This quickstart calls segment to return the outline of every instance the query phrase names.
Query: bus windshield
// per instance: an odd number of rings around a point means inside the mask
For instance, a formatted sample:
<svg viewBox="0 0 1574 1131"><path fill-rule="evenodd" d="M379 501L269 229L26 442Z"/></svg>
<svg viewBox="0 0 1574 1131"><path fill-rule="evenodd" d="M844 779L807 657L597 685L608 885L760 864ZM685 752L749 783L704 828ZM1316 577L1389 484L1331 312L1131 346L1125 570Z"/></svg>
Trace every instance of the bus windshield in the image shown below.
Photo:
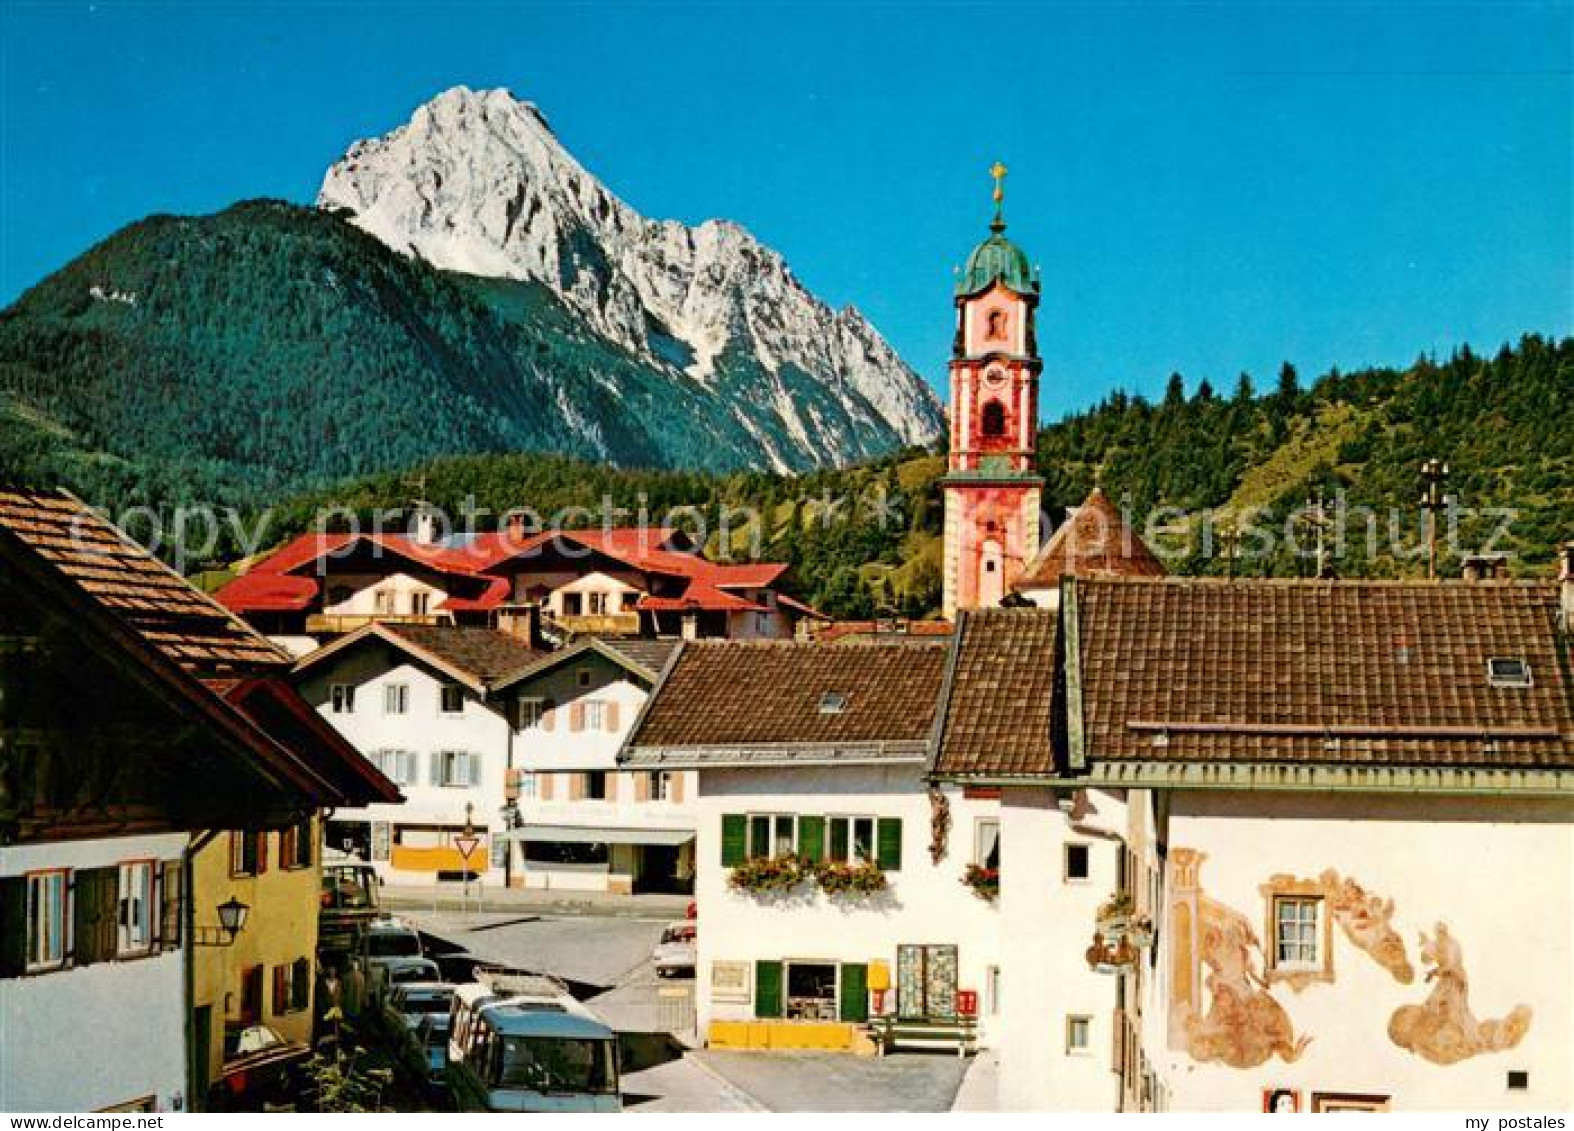
<svg viewBox="0 0 1574 1131"><path fill-rule="evenodd" d="M612 1042L604 1039L579 1039L548 1037L507 1036L503 1040L502 1056L494 1086L506 1089L521 1089L543 1093L613 1093L616 1089Z"/></svg>

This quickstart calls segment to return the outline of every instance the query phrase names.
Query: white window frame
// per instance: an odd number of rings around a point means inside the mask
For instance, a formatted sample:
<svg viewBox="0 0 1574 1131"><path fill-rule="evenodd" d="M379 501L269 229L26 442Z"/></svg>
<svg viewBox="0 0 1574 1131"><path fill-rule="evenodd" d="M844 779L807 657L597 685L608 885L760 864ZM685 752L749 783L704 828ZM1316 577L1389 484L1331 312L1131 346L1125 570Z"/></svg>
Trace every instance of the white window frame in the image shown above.
<svg viewBox="0 0 1574 1131"><path fill-rule="evenodd" d="M373 591L374 615L389 616L396 614L396 594L392 589L382 588Z"/></svg>
<svg viewBox="0 0 1574 1131"><path fill-rule="evenodd" d="M521 697L515 700L515 730L522 731L531 729L540 725L545 713L545 699L540 697Z"/></svg>
<svg viewBox="0 0 1574 1131"><path fill-rule="evenodd" d="M823 849L827 861L855 864L877 863L878 851L878 818L870 814L840 814L826 816ZM834 841L833 828L838 822L846 826L847 853L845 859L838 859L832 855L832 845ZM856 827L862 822L867 822L869 827L869 838L865 853L860 854L857 849Z"/></svg>
<svg viewBox="0 0 1574 1131"><path fill-rule="evenodd" d="M669 801L671 796L672 772L668 771L649 771L648 790L649 800L656 801Z"/></svg>
<svg viewBox="0 0 1574 1131"><path fill-rule="evenodd" d="M473 751L457 750L442 750L437 752L439 774L432 784L446 788L468 788L480 783L480 768L479 755ZM462 766L465 770L462 780L454 780L454 771Z"/></svg>
<svg viewBox="0 0 1574 1131"><path fill-rule="evenodd" d="M392 748L380 748L370 752L369 758L378 769L395 784L403 786L415 784L417 758L415 753L409 750Z"/></svg>
<svg viewBox="0 0 1574 1131"><path fill-rule="evenodd" d="M439 710L441 714L450 715L462 715L465 709L465 689L461 683L445 683L440 686L439 699ZM457 708L450 708L449 703L450 695L456 695L458 702Z"/></svg>
<svg viewBox="0 0 1574 1131"><path fill-rule="evenodd" d="M150 860L124 861L119 866L117 932L117 954L121 956L145 954L153 947L153 923L154 861Z"/></svg>
<svg viewBox="0 0 1574 1131"><path fill-rule="evenodd" d="M405 683L388 683L383 686L383 714L389 716L402 716L409 714L409 685Z"/></svg>
<svg viewBox="0 0 1574 1131"><path fill-rule="evenodd" d="M747 858L766 857L775 857L779 855L793 855L797 853L799 844L798 814L777 812L751 812L746 815L746 854ZM766 851L758 851L754 841L755 821L762 818L769 821L767 836L769 843ZM776 846L781 821L791 821L791 850L786 853L777 853Z"/></svg>
<svg viewBox="0 0 1574 1131"><path fill-rule="evenodd" d="M58 969L64 965L69 932L68 896L69 872L63 868L26 873L26 943L25 968L28 973Z"/></svg>
<svg viewBox="0 0 1574 1131"><path fill-rule="evenodd" d="M594 616L603 616L607 615L610 603L609 594L603 591L591 591L586 594L587 599L586 606L588 614Z"/></svg>
<svg viewBox="0 0 1574 1131"><path fill-rule="evenodd" d="M974 828L973 863L979 867L987 867L986 830L993 829L993 843L998 861L1001 855L1000 849L1001 823L999 817L980 817L975 819Z"/></svg>
<svg viewBox="0 0 1574 1131"><path fill-rule="evenodd" d="M586 699L583 705L583 730L588 731L602 731L607 729L607 701L596 699Z"/></svg>
<svg viewBox="0 0 1574 1131"><path fill-rule="evenodd" d="M791 978L791 972L794 967L830 967L832 971L830 1006L827 1016L819 1019L839 1019L841 1009L841 963L834 960L816 959L790 959L782 961L781 992L781 1001L784 1016L790 1016L789 1010ZM824 1001L828 999L820 998L815 1000Z"/></svg>
<svg viewBox="0 0 1574 1131"><path fill-rule="evenodd" d="M1068 1014L1065 1019L1064 1045L1066 1056L1092 1056L1093 1020L1092 1015ZM1077 1039L1079 1027L1081 1036L1080 1043Z"/></svg>
<svg viewBox="0 0 1574 1131"><path fill-rule="evenodd" d="M1086 842L1068 841L1063 844L1062 856L1063 860L1063 882L1074 885L1088 884L1092 882L1092 846ZM1072 875L1071 865L1072 849L1082 849L1086 873L1080 877Z"/></svg>
<svg viewBox="0 0 1574 1131"><path fill-rule="evenodd" d="M1321 971L1323 967L1321 948L1322 916L1326 913L1321 896L1275 893L1272 898L1273 931L1272 948L1273 969L1287 971ZM1290 921L1281 913L1288 908L1310 909L1310 917L1298 914ZM1294 927L1297 938L1289 939L1285 932L1287 926ZM1287 957L1287 948L1294 948Z"/></svg>
<svg viewBox="0 0 1574 1131"><path fill-rule="evenodd" d="M356 684L335 683L330 685L330 697L331 713L336 715L353 714L355 709L355 698Z"/></svg>
<svg viewBox="0 0 1574 1131"><path fill-rule="evenodd" d="M410 614L423 616L429 614L431 593L423 591L419 591L410 593Z"/></svg>

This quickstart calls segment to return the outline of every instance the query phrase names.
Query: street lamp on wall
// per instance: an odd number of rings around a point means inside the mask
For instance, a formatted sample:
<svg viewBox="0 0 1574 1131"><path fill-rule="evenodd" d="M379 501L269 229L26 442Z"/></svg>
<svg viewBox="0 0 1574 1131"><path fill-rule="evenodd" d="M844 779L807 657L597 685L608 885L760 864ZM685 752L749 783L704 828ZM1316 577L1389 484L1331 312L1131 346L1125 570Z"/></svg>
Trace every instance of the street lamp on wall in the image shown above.
<svg viewBox="0 0 1574 1131"><path fill-rule="evenodd" d="M217 907L219 927L195 927L194 946L225 947L232 945L237 935L243 930L249 915L250 907L233 896Z"/></svg>

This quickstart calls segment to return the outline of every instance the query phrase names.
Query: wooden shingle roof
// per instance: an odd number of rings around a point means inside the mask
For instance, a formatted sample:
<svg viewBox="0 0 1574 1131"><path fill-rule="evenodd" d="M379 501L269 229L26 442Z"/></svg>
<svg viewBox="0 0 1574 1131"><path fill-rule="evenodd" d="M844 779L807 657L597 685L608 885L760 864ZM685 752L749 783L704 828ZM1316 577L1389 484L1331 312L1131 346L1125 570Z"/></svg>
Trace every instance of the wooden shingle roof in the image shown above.
<svg viewBox="0 0 1574 1131"><path fill-rule="evenodd" d="M685 642L654 692L625 747L625 761L704 765L807 761L812 762L922 760L926 754L949 648L942 642L912 642L826 646L809 642Z"/></svg>
<svg viewBox="0 0 1574 1131"><path fill-rule="evenodd" d="M938 777L1003 779L1052 775L1056 769L1053 747L1059 613L1035 608L1000 608L959 613L956 627L954 653L945 681L931 767Z"/></svg>
<svg viewBox="0 0 1574 1131"><path fill-rule="evenodd" d="M0 525L101 605L115 614L147 642L189 671L205 674L288 665L288 655L201 592L69 493L0 487Z"/></svg>
<svg viewBox="0 0 1574 1131"><path fill-rule="evenodd" d="M1083 579L1072 583L1062 612L1076 621L1076 655L1067 657L1067 698L1073 734L1081 729L1080 753L1090 762L1327 764L1376 766L1574 769L1574 704L1566 648L1556 627L1557 589L1542 583L1429 583ZM1523 660L1530 670L1530 686L1496 686L1487 671L1491 659Z"/></svg>
<svg viewBox="0 0 1574 1131"><path fill-rule="evenodd" d="M480 684L487 685L500 681L533 665L545 655L517 636L494 628L469 626L401 624L381 625L387 633L405 640L456 669L472 675Z"/></svg>

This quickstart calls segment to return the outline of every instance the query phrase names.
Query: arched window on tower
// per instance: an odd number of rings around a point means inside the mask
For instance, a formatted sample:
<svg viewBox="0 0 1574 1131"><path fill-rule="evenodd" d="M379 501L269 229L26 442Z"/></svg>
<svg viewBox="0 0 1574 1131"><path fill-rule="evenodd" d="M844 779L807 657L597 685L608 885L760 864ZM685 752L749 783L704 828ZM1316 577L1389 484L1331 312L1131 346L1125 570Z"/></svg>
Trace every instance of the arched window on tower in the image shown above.
<svg viewBox="0 0 1574 1131"><path fill-rule="evenodd" d="M981 435L986 438L999 438L1005 434L1006 426L1005 408L999 400L990 400L983 407L981 418Z"/></svg>
<svg viewBox="0 0 1574 1131"><path fill-rule="evenodd" d="M1005 340L1007 333L1007 316L1004 311L996 310L989 312L987 317L986 330L986 337L990 340Z"/></svg>

